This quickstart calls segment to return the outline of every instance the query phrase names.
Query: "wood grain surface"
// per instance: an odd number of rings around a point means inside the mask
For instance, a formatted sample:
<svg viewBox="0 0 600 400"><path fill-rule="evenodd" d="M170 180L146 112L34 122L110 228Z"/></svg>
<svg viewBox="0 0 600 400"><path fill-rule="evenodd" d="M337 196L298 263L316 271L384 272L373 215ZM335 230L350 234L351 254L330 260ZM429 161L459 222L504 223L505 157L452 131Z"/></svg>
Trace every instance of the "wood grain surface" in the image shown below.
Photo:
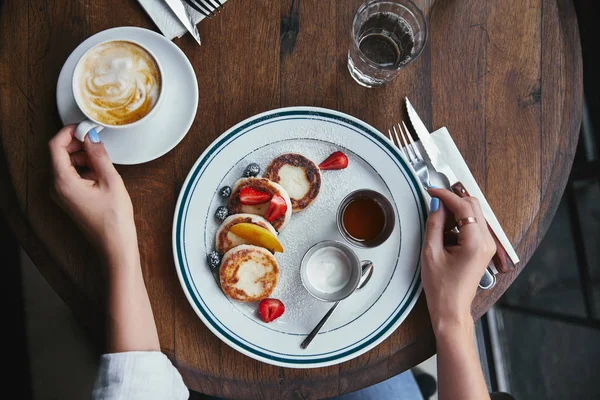
<svg viewBox="0 0 600 400"><path fill-rule="evenodd" d="M362 0L254 0L231 0L217 17L198 25L204 44L199 48L189 35L175 41L192 62L201 87L198 111L190 132L174 150L157 160L137 166L118 167L133 200L145 278L157 323L162 349L177 366L191 389L228 398L255 399L307 399L328 397L361 389L415 366L436 351L423 295L403 325L381 345L355 359L333 367L304 370L279 368L250 359L221 342L199 320L187 302L177 280L171 251L171 227L176 198L190 167L209 144L229 127L255 114L278 107L304 105L325 107L348 113L384 131L402 117L402 99L407 95L429 128L447 126L522 260L515 270L499 276L495 289L477 294L472 313L477 319L497 300L524 267L548 228L564 189L575 152L582 109L582 67L577 22L570 0L423 0L415 2L424 9L429 21L429 42L420 58L403 70L388 87L368 90L351 81L346 64L353 15ZM2 212L34 263L102 348L104 317L104 278L98 257L68 217L49 198L47 142L61 126L54 98L59 71L71 51L85 38L107 28L128 25L157 29L136 1L106 0L5 1L0 16L0 204Z"/></svg>

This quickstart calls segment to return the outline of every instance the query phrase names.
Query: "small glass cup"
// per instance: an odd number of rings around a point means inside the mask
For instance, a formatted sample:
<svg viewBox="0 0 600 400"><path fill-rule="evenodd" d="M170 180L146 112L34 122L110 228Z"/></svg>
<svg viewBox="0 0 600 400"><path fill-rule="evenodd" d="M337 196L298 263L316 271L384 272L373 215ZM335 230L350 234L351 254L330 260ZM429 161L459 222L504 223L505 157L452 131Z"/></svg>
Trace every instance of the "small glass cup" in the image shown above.
<svg viewBox="0 0 600 400"><path fill-rule="evenodd" d="M353 22L351 37L352 42L348 54L348 68L351 75L360 85L371 88L382 86L393 79L401 69L417 58L422 53L428 38L427 22L421 10L410 0L369 0L360 6L356 12Z"/></svg>
<svg viewBox="0 0 600 400"><path fill-rule="evenodd" d="M390 201L382 194L373 190L367 189L359 189L348 194L341 202L338 208L336 219L339 232L346 241L355 246L365 248L373 248L382 244L390 237L393 232L395 224L395 214L394 209ZM344 224L344 214L349 204L355 200L364 198L375 201L383 213L385 221L384 225L380 233L373 239L366 241L362 241L355 238L349 233Z"/></svg>

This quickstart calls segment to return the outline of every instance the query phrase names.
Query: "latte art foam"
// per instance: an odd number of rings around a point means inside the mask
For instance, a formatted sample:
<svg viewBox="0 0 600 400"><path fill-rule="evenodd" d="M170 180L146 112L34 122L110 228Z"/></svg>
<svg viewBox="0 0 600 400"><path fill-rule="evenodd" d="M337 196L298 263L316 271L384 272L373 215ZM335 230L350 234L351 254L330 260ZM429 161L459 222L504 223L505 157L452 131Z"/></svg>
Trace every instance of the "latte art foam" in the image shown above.
<svg viewBox="0 0 600 400"><path fill-rule="evenodd" d="M102 123L110 125L122 125L132 123L146 116L152 109L158 100L161 87L161 80L160 71L153 57L141 47L133 43L125 41L113 41L98 46L91 50L79 64L75 73L77 78L75 89L79 104L88 115Z"/></svg>

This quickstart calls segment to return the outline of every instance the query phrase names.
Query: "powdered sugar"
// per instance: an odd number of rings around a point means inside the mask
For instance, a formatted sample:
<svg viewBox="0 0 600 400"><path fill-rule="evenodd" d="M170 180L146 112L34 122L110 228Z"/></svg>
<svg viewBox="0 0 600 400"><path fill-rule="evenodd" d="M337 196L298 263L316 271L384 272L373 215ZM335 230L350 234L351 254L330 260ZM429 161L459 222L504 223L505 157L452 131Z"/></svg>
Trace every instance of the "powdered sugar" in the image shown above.
<svg viewBox="0 0 600 400"><path fill-rule="evenodd" d="M205 244L208 251L214 248L214 236L220 223L214 218L214 212L219 205L226 204L226 200L219 195L218 190L225 185L232 186L241 176L247 165L253 161L261 166L261 175L272 160L279 155L286 152L299 153L319 164L333 152L340 150L345 152L349 159L349 165L345 170L322 171L322 184L320 192L313 204L303 211L293 214L290 223L278 236L284 248L284 252L276 255L280 268L280 277L279 282L271 297L278 298L284 303L286 310L282 317L267 325L269 328L291 334L305 335L312 329L331 305L313 298L302 285L299 271L302 259L307 250L316 243L323 240L343 240L338 232L336 222L336 213L341 200L352 191L365 188L365 182L380 180L373 188L381 190L381 179L373 168L357 155L347 150L343 144L348 138L338 136L334 137L333 133L321 132L317 135L330 141L315 138L314 133L290 131L270 144L253 150L235 164L225 175L222 181L214 188L214 197L210 206L206 229ZM255 305L232 302L236 309L258 322ZM336 315L328 324L326 328L331 329L349 322L348 318Z"/></svg>

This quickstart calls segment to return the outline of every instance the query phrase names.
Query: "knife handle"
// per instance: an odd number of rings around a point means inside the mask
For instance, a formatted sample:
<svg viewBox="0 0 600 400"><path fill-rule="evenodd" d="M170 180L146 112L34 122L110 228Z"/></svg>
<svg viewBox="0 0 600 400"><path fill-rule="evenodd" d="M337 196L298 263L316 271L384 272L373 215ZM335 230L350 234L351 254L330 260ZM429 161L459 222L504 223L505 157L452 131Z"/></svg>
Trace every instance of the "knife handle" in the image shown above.
<svg viewBox="0 0 600 400"><path fill-rule="evenodd" d="M508 255L506 251L491 228L488 223L488 228L496 245L496 252L492 259L493 264L500 273L505 273L509 272L515 268L514 264ZM460 181L451 186L453 192L457 195L462 198L471 196L467 190Z"/></svg>

